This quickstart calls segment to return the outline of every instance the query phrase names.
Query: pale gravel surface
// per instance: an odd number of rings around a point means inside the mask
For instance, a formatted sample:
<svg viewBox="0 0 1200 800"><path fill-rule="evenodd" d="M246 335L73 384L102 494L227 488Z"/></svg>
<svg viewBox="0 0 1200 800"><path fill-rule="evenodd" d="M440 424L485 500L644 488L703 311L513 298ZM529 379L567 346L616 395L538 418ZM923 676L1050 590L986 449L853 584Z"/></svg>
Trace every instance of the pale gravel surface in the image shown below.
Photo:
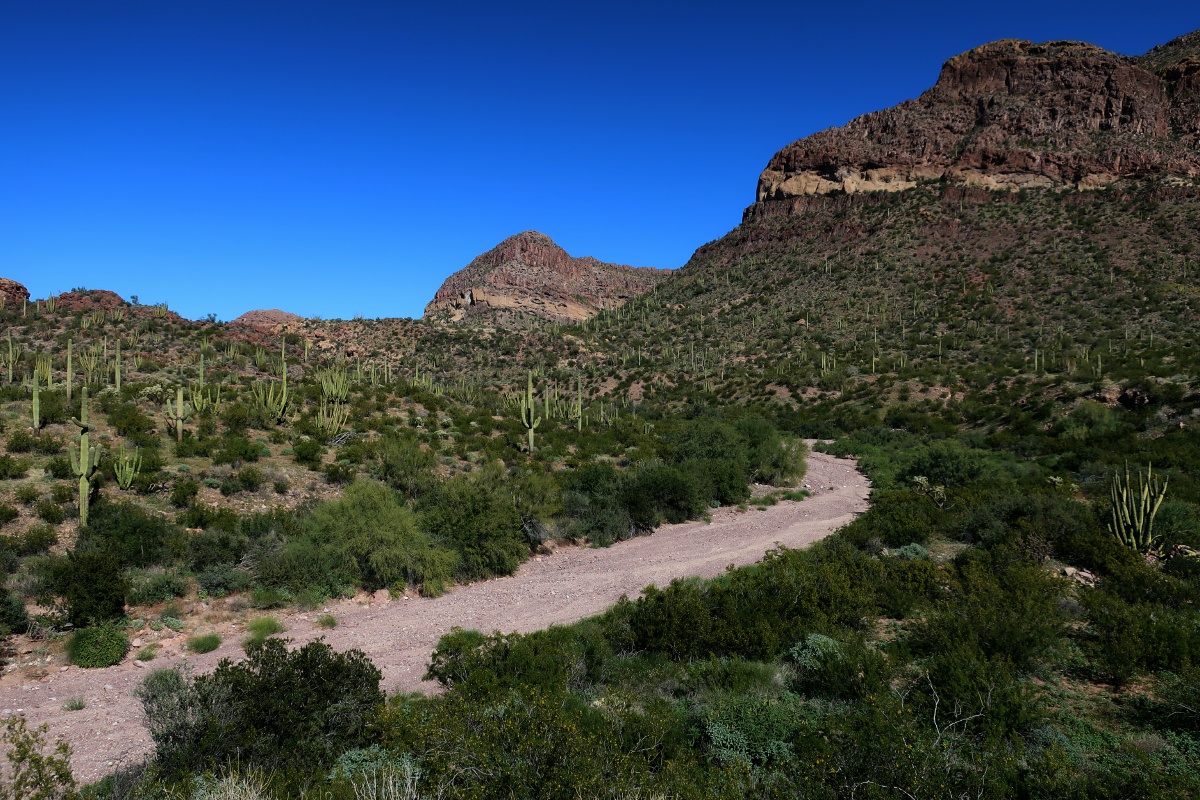
<svg viewBox="0 0 1200 800"><path fill-rule="evenodd" d="M367 597L330 604L329 610L340 622L333 630L318 629L312 622L319 614L292 613L281 616L289 631L284 635L298 644L322 637L337 650L360 648L382 669L386 691L433 691L437 685L421 680L439 638L455 626L484 631L527 632L600 614L625 594L634 599L647 584L665 585L673 578L688 576L715 577L729 566L753 563L774 546L804 547L832 532L866 509L869 485L851 461L812 452L805 482L815 494L802 502L782 502L763 510L717 509L710 521L665 526L648 535L604 549L565 547L525 563L514 576L454 588L442 597L369 602ZM149 669L187 664L195 673L211 671L220 659L243 657L240 641L245 632L226 623L221 648L201 656L183 654L184 635L165 640L159 656L142 669L130 661L102 670L51 667L51 675L34 682L16 672L0 678L0 708L6 714L20 711L33 723L49 722L51 737L60 737L72 745L74 773L83 781L95 780L119 766L141 760L152 750L139 705L132 692ZM86 709L64 712L63 703L75 696L86 699Z"/></svg>

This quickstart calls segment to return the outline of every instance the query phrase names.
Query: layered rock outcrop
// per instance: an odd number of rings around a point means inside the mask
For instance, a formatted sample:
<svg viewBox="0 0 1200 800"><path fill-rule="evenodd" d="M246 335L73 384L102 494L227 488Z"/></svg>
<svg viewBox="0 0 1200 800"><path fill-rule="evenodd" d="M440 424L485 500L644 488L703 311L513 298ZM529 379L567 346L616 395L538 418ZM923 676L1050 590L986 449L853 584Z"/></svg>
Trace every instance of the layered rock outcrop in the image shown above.
<svg viewBox="0 0 1200 800"><path fill-rule="evenodd" d="M532 230L508 238L491 250L477 257L466 267L447 278L425 309L425 316L443 316L455 322L472 317L486 317L499 322L518 315L532 315L557 321L581 321L604 309L613 308L646 291L670 274L670 270L609 264L590 257L572 257L545 235Z"/></svg>
<svg viewBox="0 0 1200 800"><path fill-rule="evenodd" d="M1125 57L1086 43L1001 40L948 59L935 86L915 100L859 117L842 127L823 131L789 145L773 157L759 178L756 200L759 204L825 194L904 190L927 180L990 189L1053 188L1097 189L1123 178L1169 177L1190 180L1200 178L1200 30L1155 49L1140 58Z"/></svg>

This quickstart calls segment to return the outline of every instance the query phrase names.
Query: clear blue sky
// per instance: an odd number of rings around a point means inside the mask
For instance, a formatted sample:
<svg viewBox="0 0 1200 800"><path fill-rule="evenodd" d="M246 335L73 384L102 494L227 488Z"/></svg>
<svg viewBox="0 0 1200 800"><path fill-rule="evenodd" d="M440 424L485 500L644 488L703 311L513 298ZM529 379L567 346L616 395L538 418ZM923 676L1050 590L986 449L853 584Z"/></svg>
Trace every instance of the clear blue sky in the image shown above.
<svg viewBox="0 0 1200 800"><path fill-rule="evenodd" d="M820 3L490 2L410 3L357 0L0 0L0 275L23 282L37 298L80 286L111 289L146 303L165 302L185 316L230 319L249 309L271 307L326 317L416 316L444 278L508 235L531 228L546 233L573 254L638 265L680 267L698 246L730 231L752 199L757 175L775 150L800 137L917 95L933 83L945 58L994 38L1081 39L1133 55L1200 26L1200 3L1190 2Z"/></svg>

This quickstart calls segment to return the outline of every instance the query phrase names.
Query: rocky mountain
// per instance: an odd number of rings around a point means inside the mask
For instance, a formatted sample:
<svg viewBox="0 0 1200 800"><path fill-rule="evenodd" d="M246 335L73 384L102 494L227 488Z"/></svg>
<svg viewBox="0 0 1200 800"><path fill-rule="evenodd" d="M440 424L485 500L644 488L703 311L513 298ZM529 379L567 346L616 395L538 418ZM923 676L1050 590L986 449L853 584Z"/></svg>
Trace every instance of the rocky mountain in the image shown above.
<svg viewBox="0 0 1200 800"><path fill-rule="evenodd" d="M298 326L304 322L305 318L299 315L277 309L256 309L244 313L231 321L230 325L264 329L274 332L284 331Z"/></svg>
<svg viewBox="0 0 1200 800"><path fill-rule="evenodd" d="M814 195L903 190L928 181L996 189L1049 188L1096 189L1123 178L1194 178L1200 175L1200 34L1198 30L1138 57L1125 57L1086 43L1063 41L1038 44L1017 40L994 41L947 60L935 85L915 100L862 116L842 127L826 130L791 144L776 154L758 179L758 203L785 202Z"/></svg>
<svg viewBox="0 0 1200 800"><path fill-rule="evenodd" d="M542 233L527 231L508 238L448 278L425 309L425 315L457 321L472 318L501 322L519 315L530 315L558 321L581 321L603 309L616 308L631 298L651 289L670 274L670 270L609 264L590 257L573 257Z"/></svg>
<svg viewBox="0 0 1200 800"><path fill-rule="evenodd" d="M1054 374L1111 404L1136 380L1183 387L1200 365L1192 344L1200 334L1200 87L1200 31L1131 59L1084 43L996 41L948 60L935 87L913 100L795 142L771 158L740 226L698 249L686 265L651 295L633 300L635 313L598 318L593 346L625 366L621 381L632 386L654 385L664 371L729 401L750 403L780 398L799 403L902 377L901 399L918 385L930 396L951 397L965 385L991 386L998 375Z"/></svg>

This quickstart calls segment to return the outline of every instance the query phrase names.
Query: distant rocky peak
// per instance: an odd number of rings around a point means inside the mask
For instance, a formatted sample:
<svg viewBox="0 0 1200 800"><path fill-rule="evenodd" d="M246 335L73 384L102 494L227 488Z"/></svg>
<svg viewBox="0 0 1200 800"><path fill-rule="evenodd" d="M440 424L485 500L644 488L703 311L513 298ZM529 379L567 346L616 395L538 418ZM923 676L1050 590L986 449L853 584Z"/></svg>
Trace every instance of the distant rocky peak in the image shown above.
<svg viewBox="0 0 1200 800"><path fill-rule="evenodd" d="M526 231L507 238L490 250L477 257L463 269L447 278L425 309L425 315L459 321L472 318L502 325L525 314L561 321L581 321L603 309L615 307L650 289L669 274L667 270L611 264L589 257L573 257L546 235L535 231Z"/></svg>

